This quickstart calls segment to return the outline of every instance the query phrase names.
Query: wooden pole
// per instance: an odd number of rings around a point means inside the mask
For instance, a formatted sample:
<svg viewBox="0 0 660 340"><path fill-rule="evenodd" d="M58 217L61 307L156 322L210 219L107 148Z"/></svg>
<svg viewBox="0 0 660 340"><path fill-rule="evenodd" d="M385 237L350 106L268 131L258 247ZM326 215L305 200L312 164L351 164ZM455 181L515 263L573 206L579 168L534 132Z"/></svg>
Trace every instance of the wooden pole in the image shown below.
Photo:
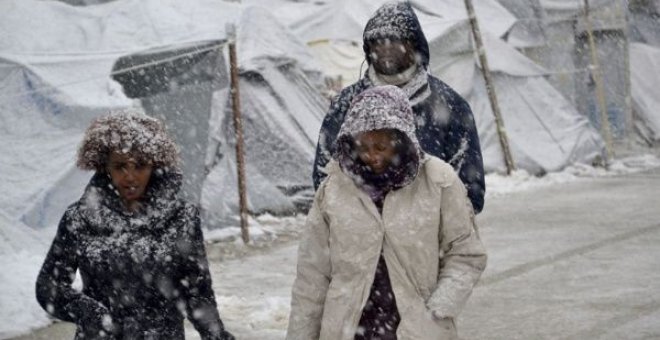
<svg viewBox="0 0 660 340"><path fill-rule="evenodd" d="M588 0L584 0L584 13L591 58L591 65L590 70L596 86L596 90L597 102L600 110L601 122L601 132L602 136L605 140L606 148L606 165L612 159L613 155L612 137L609 120L607 112L607 107L603 84L602 74L597 54L595 42L593 35L593 29L590 17L590 9Z"/></svg>
<svg viewBox="0 0 660 340"><path fill-rule="evenodd" d="M465 4L467 11L475 42L479 58L482 68L482 72L486 85L486 87L493 113L495 117L495 121L500 143L503 153L505 163L507 170L507 174L511 174L515 169L515 164L510 149L507 136L494 87L489 66L476 16L472 2L472 0L465 0Z"/></svg>
<svg viewBox="0 0 660 340"><path fill-rule="evenodd" d="M239 76L236 48L236 30L234 25L227 25L230 66L230 73L231 91L233 119L236 137L236 150L237 166L240 220L241 234L244 244L248 244L250 240L248 226L248 214L246 192L244 149L243 131L240 107Z"/></svg>

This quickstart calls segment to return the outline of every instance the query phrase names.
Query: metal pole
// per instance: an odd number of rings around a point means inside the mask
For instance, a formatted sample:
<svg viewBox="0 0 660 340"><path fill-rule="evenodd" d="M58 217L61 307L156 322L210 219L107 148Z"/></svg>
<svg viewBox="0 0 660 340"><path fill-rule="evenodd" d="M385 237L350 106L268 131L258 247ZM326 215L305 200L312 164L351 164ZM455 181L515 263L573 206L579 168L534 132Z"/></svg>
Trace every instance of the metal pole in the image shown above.
<svg viewBox="0 0 660 340"><path fill-rule="evenodd" d="M585 22L587 27L588 42L590 47L591 60L592 64L590 68L596 87L597 100L601 115L601 134L605 140L607 156L606 165L613 156L612 137L609 120L607 112L607 107L602 78L602 74L597 54L597 52L592 30L593 30L590 18L590 9L588 0L584 0L585 11L584 9Z"/></svg>
<svg viewBox="0 0 660 340"><path fill-rule="evenodd" d="M515 171L515 166L510 149L507 136L494 87L488 62L480 31L472 2L472 0L465 0L465 4L470 22L479 58L482 68L482 72L486 85L488 95L495 119L497 131L504 158L505 163L507 170L507 174L511 174L514 169Z"/></svg>
<svg viewBox="0 0 660 340"><path fill-rule="evenodd" d="M230 73L231 91L233 119L236 137L236 147L237 169L238 180L239 202L240 221L241 233L242 238L245 244L249 244L248 215L246 192L245 175L244 147L243 132L240 108L240 102L239 81L238 66L236 48L236 31L235 26L230 24L227 28L230 64Z"/></svg>

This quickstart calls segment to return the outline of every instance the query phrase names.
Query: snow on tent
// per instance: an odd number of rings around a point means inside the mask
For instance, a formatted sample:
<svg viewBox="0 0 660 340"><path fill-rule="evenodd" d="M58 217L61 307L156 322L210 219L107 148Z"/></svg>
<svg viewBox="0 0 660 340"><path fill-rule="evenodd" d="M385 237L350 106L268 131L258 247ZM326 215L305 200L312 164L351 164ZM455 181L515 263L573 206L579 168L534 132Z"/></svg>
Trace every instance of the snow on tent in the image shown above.
<svg viewBox="0 0 660 340"><path fill-rule="evenodd" d="M221 47L224 41L213 40L211 41L172 45L151 49L120 58L113 67L113 78L123 86L124 92L128 97L139 99L147 114L161 119L167 123L180 149L182 171L184 175L184 196L194 202L199 202L205 175L204 167L206 158L210 113L213 92L228 86L228 79Z"/></svg>
<svg viewBox="0 0 660 340"><path fill-rule="evenodd" d="M226 67L222 53L206 51L225 38L225 24L239 18L242 10L239 5L207 0L187 1L121 0L97 6L75 7L57 2L11 0L0 2L0 31L11 31L12 35L0 41L0 86L4 90L0 98L0 139L3 157L0 168L4 178L0 187L5 193L2 200L2 211L12 220L21 219L25 224L35 227L52 226L57 222L67 205L78 198L90 175L74 168L75 152L84 130L92 119L114 108L134 106L136 102L127 97L121 85L110 78L114 65L116 76L130 69L130 57L145 61L154 56L165 57L169 62L161 64L163 72L184 72L180 74L165 73L172 81L162 83L141 102L147 111L175 114L177 109L192 112L191 107L157 107L171 104L161 90L177 96L196 87L198 98L208 96L207 110L209 132L181 130L175 125L181 121L166 122L176 138L192 135L198 144L181 146L184 153L189 149L200 153L204 163L211 165L217 151L225 152L230 139L220 127L230 128L224 121L227 104ZM263 120L267 118L271 129L281 118L283 130L265 130L287 142L275 145L288 152L291 145L306 139L304 143L282 160L295 159L301 168L311 168L313 145L325 104L306 76L313 70L302 46L281 33L278 41L280 54L276 56L263 47L257 51L248 42L239 47L244 65L268 65L242 74L242 85L260 88L267 97L252 100L243 93L246 134L251 130L251 110L258 110ZM297 193L310 182L310 175L288 170L284 180L269 177L279 173L280 163L271 159L259 159L261 168L270 168L257 183L279 189L280 195L265 196L253 195L262 202L256 207L263 210L290 208L300 197L291 198L281 192L288 190ZM215 185L236 171L216 166L208 169L211 173L203 185ZM259 27L272 31L278 27L264 14L259 16L269 26L245 17L239 25L246 25L249 31ZM274 138L260 140L255 137L248 141L248 150L265 150ZM305 62L283 61L281 51L298 50ZM227 205L218 199L204 207L211 210ZM228 190L221 195L224 201L235 199ZM200 83L211 77L213 81L212 88ZM213 157L207 157L206 150L213 149ZM247 165L249 174L258 167ZM122 57L127 64L115 63ZM224 157L221 162L230 162L230 157ZM191 78L199 84L186 83ZM264 91L269 84L273 91ZM155 70L144 67L143 72ZM36 18L26 22L25 17Z"/></svg>
<svg viewBox="0 0 660 340"><path fill-rule="evenodd" d="M487 31L484 31L484 40L496 91L514 161L517 167L533 173L540 173L560 170L566 166L577 162L590 163L602 155L603 144L601 138L584 117L545 78L547 71ZM477 63L467 29L458 30L454 27L451 32L430 41L432 73L438 76L449 84L466 98L472 107L479 132L486 171L505 171L505 166L496 131L493 112L489 101L480 67Z"/></svg>
<svg viewBox="0 0 660 340"><path fill-rule="evenodd" d="M629 16L628 22L630 26L629 35L631 40L635 42L641 42L655 46L660 48L660 0L649 0L647 1L632 1L628 2Z"/></svg>
<svg viewBox="0 0 660 340"><path fill-rule="evenodd" d="M660 82L657 76L660 72L660 0L654 0L646 2L638 1L629 3L630 17L630 54L631 92L633 108L633 124L638 136L649 145L660 145L660 139L660 97Z"/></svg>
<svg viewBox="0 0 660 340"><path fill-rule="evenodd" d="M311 183L311 172L315 148L322 119L328 104L309 79L319 78L320 70L311 62L313 58L304 45L294 37L264 9L249 6L242 15L239 27L238 48L240 71L240 99L244 131L248 204L251 211L257 213L264 212L281 213L307 207L313 195ZM226 224L228 217L233 218L237 209L237 183L235 159L235 139L227 89L215 94L211 131L212 167L204 187L202 203L207 209L207 223L211 226Z"/></svg>
<svg viewBox="0 0 660 340"><path fill-rule="evenodd" d="M517 48L526 48L544 45L546 41L543 22L544 16L544 12L540 3L541 0L531 0L522 2L518 0L498 0L498 2L516 17L516 21L502 38L509 44Z"/></svg>
<svg viewBox="0 0 660 340"><path fill-rule="evenodd" d="M660 25L658 19L660 12L660 0L643 1L591 0L589 15L592 26L592 32L602 73L606 108L614 138L638 137L650 144L654 144L657 119L648 108L656 96L651 90L655 80L655 73L648 71L655 68L653 46L660 47ZM540 24L543 34L529 37L529 44L520 47L515 41L507 40L509 44L522 48L522 52L549 70L549 81L599 128L601 119L600 112L596 103L595 83L591 75L592 63L588 41L584 2L569 0L536 0L529 3L511 0L497 0L507 7L520 14L518 24L529 23Z"/></svg>
<svg viewBox="0 0 660 340"><path fill-rule="evenodd" d="M306 208L313 195L310 179L315 146L322 115L327 106L310 79L319 79L320 72L306 48L264 9L248 6L243 10L238 23L238 51L240 70L240 88L247 177L247 195L249 210L254 213L288 213ZM167 122L178 121L175 125L188 127L177 133L180 144L189 145L196 150L188 159L186 172L193 173L206 167L206 172L197 174L204 181L192 180L199 188L207 226L220 227L232 223L238 209L235 140L226 70L212 71L219 62L213 58L203 62L184 62L166 67L159 65L115 77L124 87L130 98L140 98L149 115L164 117ZM160 49L144 52L120 59L116 66L121 68L160 59L169 51ZM194 155L205 154L203 160ZM193 52L203 46L191 47Z"/></svg>
<svg viewBox="0 0 660 340"><path fill-rule="evenodd" d="M360 67L365 58L362 49L362 34L365 24L371 16L386 0L369 1L361 0L342 0L303 2L294 2L286 0L277 0L266 2L255 0L246 0L247 3L267 7L282 22L286 22L295 35L311 47L312 52L321 65L325 74L331 77L340 77L344 85L351 84L360 78ZM477 11L480 16L491 19L483 23L488 29L499 34L504 34L509 26L516 21L503 7L493 0L480 0ZM450 21L465 20L451 16L460 11L463 5L463 1L443 1L437 2L430 0L416 1L411 2L416 9L419 17L436 17L436 13L449 14Z"/></svg>
<svg viewBox="0 0 660 340"><path fill-rule="evenodd" d="M654 47L649 45L638 43L634 43L630 45L631 71L631 85L633 105L635 116L635 128L644 141L650 145L660 145L660 101L660 77L656 76L660 73L660 47Z"/></svg>
<svg viewBox="0 0 660 340"><path fill-rule="evenodd" d="M533 19L542 18L544 41L539 40L537 45L525 47L522 52L550 71L549 79L554 86L589 119L592 124L599 129L601 124L601 114L597 100L597 87L594 81L590 46L587 20L585 18L585 2L568 0L542 0L537 3L530 4L518 2L517 7L534 6L534 12L541 12ZM613 137L617 140L624 139L630 130L630 109L627 98L628 92L626 64L627 52L626 29L627 3L619 0L590 0L589 5L589 15L591 27L591 35L594 41L602 75L606 110Z"/></svg>
<svg viewBox="0 0 660 340"><path fill-rule="evenodd" d="M84 129L90 120L110 108L130 106L130 102L121 92L121 88L110 82L107 77L118 52L85 53L81 51L110 50L102 46L101 32L90 29L99 21L95 14L84 15L78 10L56 2L24 1L2 1L0 5L0 31L13 32L0 40L0 86L3 90L0 96L0 142L1 154L0 171L3 177L0 187L4 194L0 202L3 212L9 220L23 219L26 224L33 226L51 225L57 222L65 207L80 195L88 176L74 168L75 151ZM81 18L74 23L69 18L77 16ZM31 17L34 21L26 21L25 17Z"/></svg>
<svg viewBox="0 0 660 340"><path fill-rule="evenodd" d="M2 134L8 141L2 144L6 155L11 155L3 165L7 167L8 181L3 181L7 202L3 207L12 218L20 218L28 225L38 227L55 225L67 205L79 197L90 175L74 169L75 152L84 130L93 118L106 113L108 109L128 107L134 103L122 93L122 87L109 79L114 62L124 54L167 43L181 43L220 35L224 27L217 28L208 24L204 27L200 23L218 19L206 14L207 20L193 21L190 17L177 14L176 1L170 1L169 6L162 2L148 2L132 0L115 2L99 6L85 7L74 7L57 2L27 1L5 1L1 3L2 30L12 32L8 39L2 39L0 49L4 64L0 71L7 74L2 80L5 91L1 99L3 126L7 133ZM218 8L218 15L227 12ZM192 16L192 7L186 6Z"/></svg>
<svg viewBox="0 0 660 340"><path fill-rule="evenodd" d="M481 23L486 23L499 16L504 16L503 24L495 27L483 26L482 34L498 98L514 161L518 167L534 173L557 171L568 165L578 162L590 163L601 155L603 145L599 135L579 113L545 78L547 71L499 39L510 31L516 21L508 11L502 9L498 12L492 10L485 13L479 11L480 2L474 6ZM433 28L428 36L431 60L432 73L452 86L468 100L474 112L480 137L486 171L504 172L505 166L497 136L494 118L479 65L476 60L465 8L458 6L445 17L454 22L448 28L439 20L420 17L421 25Z"/></svg>
<svg viewBox="0 0 660 340"><path fill-rule="evenodd" d="M575 162L590 163L601 155L603 147L601 138L588 122L545 78L547 71L499 39L508 33L516 22L516 18L496 1L479 1L474 5L482 27L503 116L516 165L533 173L556 171ZM463 2L446 0L442 1L409 1L414 7L429 42L432 73L448 83L468 99L473 109L480 136L486 171L504 171L505 167L481 73L474 56L469 23ZM290 27L305 41L312 42L311 46L318 49L319 41L353 41L354 53L350 54L337 50L348 58L359 56L351 65L359 65L364 58L362 51L362 31L368 19L384 1L351 1L351 7L340 1L300 4L310 11L295 11L291 9L298 4L284 3L273 7L274 13L292 23ZM359 74L358 69L336 71L331 64L329 74ZM311 13L306 16L294 17L291 13ZM343 43L341 49L350 49L350 45ZM326 46L323 51L332 50ZM352 63L342 61L346 66Z"/></svg>

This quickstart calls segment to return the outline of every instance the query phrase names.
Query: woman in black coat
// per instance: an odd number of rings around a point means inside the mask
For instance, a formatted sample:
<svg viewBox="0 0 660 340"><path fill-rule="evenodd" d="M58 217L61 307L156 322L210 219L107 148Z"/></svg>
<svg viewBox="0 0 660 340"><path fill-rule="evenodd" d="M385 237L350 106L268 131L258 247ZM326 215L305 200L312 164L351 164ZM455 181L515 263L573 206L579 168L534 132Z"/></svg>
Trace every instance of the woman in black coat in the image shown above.
<svg viewBox="0 0 660 340"><path fill-rule="evenodd" d="M46 311L59 319L77 324L76 339L184 339L183 317L187 316L204 340L234 339L232 335L225 330L217 309L203 242L198 209L179 198L181 182L176 147L159 120L134 112L116 112L94 121L87 131L78 154L77 167L95 172L82 197L66 210L38 277L36 285L37 300ZM78 270L82 279L82 291L74 290L71 285Z"/></svg>

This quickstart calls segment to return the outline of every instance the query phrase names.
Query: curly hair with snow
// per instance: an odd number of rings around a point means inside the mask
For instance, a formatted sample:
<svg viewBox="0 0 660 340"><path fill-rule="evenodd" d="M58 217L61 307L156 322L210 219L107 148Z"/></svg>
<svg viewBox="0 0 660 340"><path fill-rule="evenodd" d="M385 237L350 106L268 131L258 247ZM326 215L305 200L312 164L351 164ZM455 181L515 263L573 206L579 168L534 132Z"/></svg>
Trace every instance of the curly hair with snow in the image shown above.
<svg viewBox="0 0 660 340"><path fill-rule="evenodd" d="M94 120L86 131L82 142L78 150L77 165L80 169L99 171L105 168L109 158L112 153L128 154L142 161L151 163L155 168L171 168L178 169L179 163L178 149L172 138L168 135L164 125L161 121L135 110L116 110Z"/></svg>

